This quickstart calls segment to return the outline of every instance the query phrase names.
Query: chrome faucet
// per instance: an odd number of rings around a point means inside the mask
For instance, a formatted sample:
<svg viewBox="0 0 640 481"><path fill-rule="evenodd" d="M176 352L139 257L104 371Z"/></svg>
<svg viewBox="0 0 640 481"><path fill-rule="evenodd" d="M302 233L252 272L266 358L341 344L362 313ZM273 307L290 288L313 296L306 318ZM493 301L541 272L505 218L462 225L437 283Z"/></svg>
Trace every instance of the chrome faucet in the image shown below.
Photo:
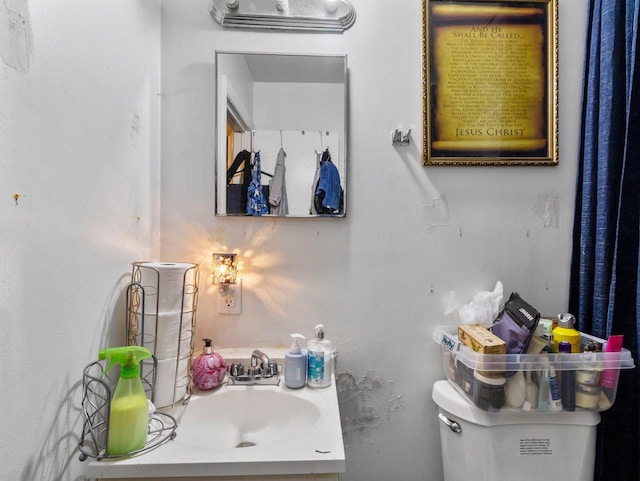
<svg viewBox="0 0 640 481"><path fill-rule="evenodd" d="M274 363L272 363L267 355L263 352L257 349L255 349L252 354L251 359L251 366L254 367L258 366L260 374L266 377L272 376L273 374L277 374L277 364L276 367L276 372L273 372Z"/></svg>
<svg viewBox="0 0 640 481"><path fill-rule="evenodd" d="M255 348L251 355L249 367L245 369L244 365L240 362L235 362L229 365L227 369L229 374L228 380L230 385L237 384L264 384L279 385L279 367L277 363L271 361L267 354Z"/></svg>

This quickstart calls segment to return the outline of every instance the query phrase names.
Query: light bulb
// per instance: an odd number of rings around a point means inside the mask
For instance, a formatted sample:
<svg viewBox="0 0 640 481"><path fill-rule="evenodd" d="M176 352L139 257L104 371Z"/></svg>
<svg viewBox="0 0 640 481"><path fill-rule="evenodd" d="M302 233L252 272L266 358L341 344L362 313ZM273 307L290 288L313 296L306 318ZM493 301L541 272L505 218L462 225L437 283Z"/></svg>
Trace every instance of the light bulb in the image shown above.
<svg viewBox="0 0 640 481"><path fill-rule="evenodd" d="M325 7L327 12L332 13L336 12L338 4L338 0L325 0Z"/></svg>

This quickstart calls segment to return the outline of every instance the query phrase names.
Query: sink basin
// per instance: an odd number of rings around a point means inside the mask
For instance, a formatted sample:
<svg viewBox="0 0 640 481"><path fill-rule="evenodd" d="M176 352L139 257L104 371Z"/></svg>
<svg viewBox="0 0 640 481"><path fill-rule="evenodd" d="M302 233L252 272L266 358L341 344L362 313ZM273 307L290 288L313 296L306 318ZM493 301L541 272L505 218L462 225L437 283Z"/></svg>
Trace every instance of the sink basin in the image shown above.
<svg viewBox="0 0 640 481"><path fill-rule="evenodd" d="M275 388L267 386L223 386L220 391L194 397L179 421L178 435L185 444L190 444L195 448L213 444L216 449L220 449L271 445L303 436L321 419L321 410L325 408L321 403Z"/></svg>
<svg viewBox="0 0 640 481"><path fill-rule="evenodd" d="M345 458L335 381L328 387L319 389L305 388L293 390L286 387L282 381L279 386L253 386L225 385L209 392L195 391L187 405L172 408L169 412L178 422L175 439L141 455L118 459L93 460L87 464L86 477L99 479L140 478L166 479L196 477L204 480L233 477L237 479L272 479L276 476L291 475L308 479L337 479L337 473L345 472Z"/></svg>

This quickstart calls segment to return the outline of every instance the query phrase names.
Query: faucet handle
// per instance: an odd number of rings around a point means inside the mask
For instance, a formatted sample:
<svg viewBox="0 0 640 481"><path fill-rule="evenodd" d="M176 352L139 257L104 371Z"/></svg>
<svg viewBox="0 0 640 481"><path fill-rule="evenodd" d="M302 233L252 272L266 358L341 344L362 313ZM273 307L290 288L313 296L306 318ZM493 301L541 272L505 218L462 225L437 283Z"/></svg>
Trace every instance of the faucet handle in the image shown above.
<svg viewBox="0 0 640 481"><path fill-rule="evenodd" d="M240 362L233 362L229 367L229 374L233 377L235 377L240 376L245 374L245 369L244 365Z"/></svg>
<svg viewBox="0 0 640 481"><path fill-rule="evenodd" d="M267 370L265 374L267 376L273 376L278 374L279 372L279 367L277 363L275 362L269 362Z"/></svg>

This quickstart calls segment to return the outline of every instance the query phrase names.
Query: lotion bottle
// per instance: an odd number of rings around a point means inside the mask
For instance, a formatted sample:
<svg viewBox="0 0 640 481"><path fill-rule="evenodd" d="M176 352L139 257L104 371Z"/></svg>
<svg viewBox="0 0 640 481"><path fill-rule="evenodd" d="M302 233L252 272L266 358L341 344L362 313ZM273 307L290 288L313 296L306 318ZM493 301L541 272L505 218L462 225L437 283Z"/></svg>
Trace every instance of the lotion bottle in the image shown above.
<svg viewBox="0 0 640 481"><path fill-rule="evenodd" d="M532 381L531 372L529 369L526 373L526 397L525 395L526 400L530 405L532 409L538 409L538 402L539 394L538 387L536 383Z"/></svg>
<svg viewBox="0 0 640 481"><path fill-rule="evenodd" d="M285 365L284 378L286 386L293 389L296 389L304 387L306 383L307 373L307 350L301 347L300 342L306 338L303 335L298 333L292 333L291 337L293 341L288 352L285 355Z"/></svg>
<svg viewBox="0 0 640 481"><path fill-rule="evenodd" d="M331 382L332 366L332 342L325 338L324 325L319 324L315 326L315 338L310 340L307 345L308 351L308 363L307 384L311 387L315 387L319 388L329 386Z"/></svg>
<svg viewBox="0 0 640 481"><path fill-rule="evenodd" d="M196 387L201 390L210 390L219 386L224 379L226 372L226 363L223 357L219 354L213 351L212 343L212 339L203 339L205 345L202 354L195 359L192 366L193 382Z"/></svg>
<svg viewBox="0 0 640 481"><path fill-rule="evenodd" d="M523 370L518 370L512 377L508 379L505 386L506 404L510 407L519 409L523 407L526 399L526 382Z"/></svg>

